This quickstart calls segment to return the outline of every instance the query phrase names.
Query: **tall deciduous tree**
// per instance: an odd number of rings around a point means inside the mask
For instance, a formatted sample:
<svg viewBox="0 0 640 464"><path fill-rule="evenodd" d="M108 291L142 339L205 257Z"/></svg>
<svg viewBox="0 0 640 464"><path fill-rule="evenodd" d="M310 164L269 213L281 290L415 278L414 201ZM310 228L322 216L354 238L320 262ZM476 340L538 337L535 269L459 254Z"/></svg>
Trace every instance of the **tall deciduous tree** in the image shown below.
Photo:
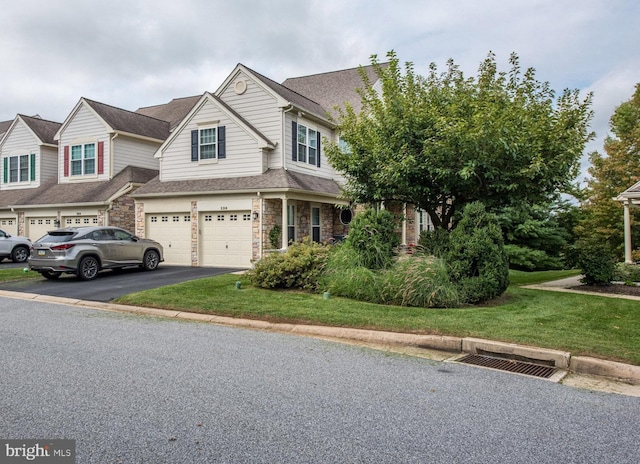
<svg viewBox="0 0 640 464"><path fill-rule="evenodd" d="M614 198L640 180L640 82L636 87L633 96L627 101L618 106L610 119L611 135L606 138L604 143L605 157L596 151L590 155L591 166L588 171L591 176L587 184L588 199L584 206L587 217L579 224L579 232L581 236L606 242L619 257L623 256L624 240L623 207ZM640 243L640 231L634 228L632 243ZM636 223L640 218L640 212L633 207L631 211Z"/></svg>
<svg viewBox="0 0 640 464"><path fill-rule="evenodd" d="M388 200L396 200L413 203L430 214L435 228L449 228L455 213L467 204L480 199L490 210L515 204L547 202L557 191L566 188L578 176L580 159L585 144L593 135L587 130L591 115L591 94L582 100L578 91L565 91L557 100L548 83L537 82L533 68L521 73L518 57L514 54L510 58L511 70L507 72L498 72L495 57L491 52L480 66L477 78L465 78L453 60L449 60L446 71L440 74L433 63L426 78L415 73L412 63L407 63L403 70L395 53L390 51L383 66L374 55L371 60L381 84L374 86L362 72L363 86L360 91L362 110L357 114L349 104L339 110L337 120L338 130L349 149L344 151L338 143L326 148L330 162L347 178L346 193L357 202L370 203Z"/></svg>

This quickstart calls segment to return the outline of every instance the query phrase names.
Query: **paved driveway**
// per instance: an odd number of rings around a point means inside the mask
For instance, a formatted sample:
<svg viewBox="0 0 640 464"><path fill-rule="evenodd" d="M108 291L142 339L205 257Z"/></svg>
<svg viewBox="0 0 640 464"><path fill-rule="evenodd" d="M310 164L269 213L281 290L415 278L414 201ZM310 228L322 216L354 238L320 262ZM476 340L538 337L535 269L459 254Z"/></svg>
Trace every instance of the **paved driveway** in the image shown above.
<svg viewBox="0 0 640 464"><path fill-rule="evenodd" d="M239 269L160 265L157 270L149 272L141 271L137 269L128 269L120 271L105 271L100 273L97 279L90 281L81 281L72 275L64 275L56 280L49 280L42 278L13 282L0 282L0 290L4 290L95 301L107 302L124 295L135 292L164 286L185 281L237 271ZM0 270L15 267L25 267L25 264L17 265L5 261L0 264Z"/></svg>

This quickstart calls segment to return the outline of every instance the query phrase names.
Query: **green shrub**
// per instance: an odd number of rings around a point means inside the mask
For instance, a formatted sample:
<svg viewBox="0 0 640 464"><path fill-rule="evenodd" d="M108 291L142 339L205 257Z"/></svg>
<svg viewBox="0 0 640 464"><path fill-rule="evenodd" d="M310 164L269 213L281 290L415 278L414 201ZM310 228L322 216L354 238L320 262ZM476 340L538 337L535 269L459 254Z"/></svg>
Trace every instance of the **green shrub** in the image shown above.
<svg viewBox="0 0 640 464"><path fill-rule="evenodd" d="M420 233L418 243L424 253L432 256L441 257L445 256L448 250L449 244L449 231L442 229L437 229L430 231L424 231Z"/></svg>
<svg viewBox="0 0 640 464"><path fill-rule="evenodd" d="M318 291L323 270L327 262L329 246L311 241L307 236L302 242L292 243L284 253L274 253L267 256L257 262L247 275L252 285L265 288L299 288L314 291Z"/></svg>
<svg viewBox="0 0 640 464"><path fill-rule="evenodd" d="M383 269L388 267L392 264L394 256L394 248L398 246L400 240L395 228L393 215L385 210L376 211L372 208L356 215L350 226L349 233L346 240L346 244L357 252L357 264L370 269Z"/></svg>
<svg viewBox="0 0 640 464"><path fill-rule="evenodd" d="M640 282L640 265L633 263L616 263L614 270L613 278L612 280L624 282Z"/></svg>
<svg viewBox="0 0 640 464"><path fill-rule="evenodd" d="M578 267L581 269L584 276L580 281L587 285L608 285L613 281L615 265L613 253L607 245L601 242L582 241L578 246L579 250L578 259Z"/></svg>
<svg viewBox="0 0 640 464"><path fill-rule="evenodd" d="M447 267L441 259L424 255L415 255L401 259L389 269L381 271L379 281L381 302L401 306L426 307L452 307L461 304L457 288L449 279Z"/></svg>
<svg viewBox="0 0 640 464"><path fill-rule="evenodd" d="M358 264L357 252L345 244L332 247L323 278L323 287L333 295L380 304L421 307L450 307L458 305L460 301L456 287L449 280L447 270L441 259L423 255L405 256L387 269L374 271Z"/></svg>
<svg viewBox="0 0 640 464"><path fill-rule="evenodd" d="M449 277L457 286L463 301L474 304L484 302L500 295L507 289L509 282L508 258L504 248L502 234L495 215L487 213L483 204L478 201L467 205L464 209L462 217L457 226L450 234L449 250L446 256L446 263L449 269Z"/></svg>
<svg viewBox="0 0 640 464"><path fill-rule="evenodd" d="M549 256L545 251L517 245L514 244L504 245L504 249L508 256L510 269L529 271L557 270L563 268L564 264L561 258L557 257Z"/></svg>
<svg viewBox="0 0 640 464"><path fill-rule="evenodd" d="M279 249L282 237L281 231L281 227L278 225L274 225L269 233L269 240L271 245L273 249Z"/></svg>

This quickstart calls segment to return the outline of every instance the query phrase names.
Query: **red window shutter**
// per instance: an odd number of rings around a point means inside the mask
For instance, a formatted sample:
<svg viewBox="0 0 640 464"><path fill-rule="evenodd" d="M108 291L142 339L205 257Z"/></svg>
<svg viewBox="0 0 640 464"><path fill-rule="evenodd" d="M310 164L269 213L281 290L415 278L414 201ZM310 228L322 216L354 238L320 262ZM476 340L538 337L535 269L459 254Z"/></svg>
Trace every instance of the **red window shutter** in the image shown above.
<svg viewBox="0 0 640 464"><path fill-rule="evenodd" d="M64 146L64 177L68 177L69 175L69 146Z"/></svg>
<svg viewBox="0 0 640 464"><path fill-rule="evenodd" d="M104 142L100 141L98 144L98 174L104 174Z"/></svg>

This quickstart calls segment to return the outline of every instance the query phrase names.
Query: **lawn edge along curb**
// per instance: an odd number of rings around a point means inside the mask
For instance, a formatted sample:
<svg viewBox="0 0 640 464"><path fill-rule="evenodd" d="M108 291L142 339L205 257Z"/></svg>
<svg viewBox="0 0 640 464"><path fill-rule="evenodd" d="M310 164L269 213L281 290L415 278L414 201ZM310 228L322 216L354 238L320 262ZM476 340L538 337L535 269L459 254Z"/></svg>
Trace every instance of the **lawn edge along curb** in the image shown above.
<svg viewBox="0 0 640 464"><path fill-rule="evenodd" d="M401 333L340 327L278 323L259 320L236 318L173 310L168 310L74 299L0 290L0 296L44 302L143 315L206 322L228 326L340 339L372 343L396 345L459 353L491 353L506 354L554 363L555 367L568 370L577 374L585 374L611 378L640 385L640 366L631 365L617 362L582 356L572 356L569 352L475 338Z"/></svg>

